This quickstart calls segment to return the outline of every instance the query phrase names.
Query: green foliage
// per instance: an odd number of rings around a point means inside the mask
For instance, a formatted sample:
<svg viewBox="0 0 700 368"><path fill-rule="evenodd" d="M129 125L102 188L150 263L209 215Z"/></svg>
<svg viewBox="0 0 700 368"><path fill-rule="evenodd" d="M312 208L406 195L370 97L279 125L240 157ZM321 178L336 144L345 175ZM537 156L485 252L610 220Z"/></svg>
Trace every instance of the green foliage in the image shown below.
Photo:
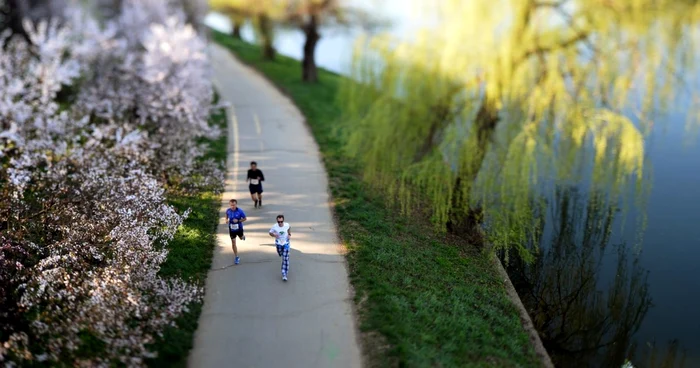
<svg viewBox="0 0 700 368"><path fill-rule="evenodd" d="M693 81L700 9L694 2L641 0L612 2L593 0L534 1L530 0L469 1L448 0L435 7L437 23L418 29L411 43L384 36L358 41L352 72L353 82L344 83L340 99L348 128L348 153L363 163L365 180L387 191L388 198L398 200L407 214L428 204L434 224L442 230L451 218L464 216L476 207L483 208L488 239L496 251L515 249L524 257L532 260L532 254L524 247L539 219L542 198L554 185L589 182L593 190L605 189L613 202L619 201L622 191L636 181L641 186L645 168L644 141L657 114L665 112L683 88L678 75Z"/></svg>
<svg viewBox="0 0 700 368"><path fill-rule="evenodd" d="M191 212L167 246L169 252L166 261L161 265L160 275L168 277L178 277L185 280L191 280L203 287L210 266L214 248L216 244L216 227L220 203L220 195L210 192L204 192L195 194L179 193L172 192L168 196L168 203L173 206L181 213L190 208ZM193 345L193 340L202 306L201 302L189 305L189 311L185 313L175 321L176 326L166 328L162 337L158 338L152 348L159 353L157 357L148 362L150 367L186 367L187 357ZM218 140L205 140L209 146L209 152L201 159L208 159L212 158L220 162L223 169L226 156L226 135L222 134ZM222 109L210 115L210 124L216 124L226 133L226 112Z"/></svg>
<svg viewBox="0 0 700 368"><path fill-rule="evenodd" d="M348 131L356 128L350 125L342 126L346 131L338 129L338 121L342 114L336 98L343 77L320 69L320 84L304 84L299 75L299 62L283 57L273 62L261 60L259 48L213 30L213 39L233 51L241 60L257 68L291 98L304 114L320 148L328 175L342 242L347 248L351 281L355 289L365 348L370 357L370 366L385 367L391 366L416 367L431 366L458 367L537 367L538 362L520 322L518 314L506 295L503 283L498 277L486 255L459 239L446 237L434 231L427 219L399 217L393 207L387 205L387 198L375 192L361 177L361 165L344 153Z"/></svg>
<svg viewBox="0 0 700 368"><path fill-rule="evenodd" d="M79 356L90 357L104 352L106 345L103 341L96 337L88 331L82 331L79 333L81 344L76 355Z"/></svg>

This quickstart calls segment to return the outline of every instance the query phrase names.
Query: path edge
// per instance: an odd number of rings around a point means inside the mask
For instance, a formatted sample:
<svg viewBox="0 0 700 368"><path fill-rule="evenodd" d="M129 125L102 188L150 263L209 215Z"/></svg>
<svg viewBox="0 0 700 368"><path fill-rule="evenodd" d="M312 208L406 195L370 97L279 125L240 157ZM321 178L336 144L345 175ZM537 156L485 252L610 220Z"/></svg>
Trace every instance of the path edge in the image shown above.
<svg viewBox="0 0 700 368"><path fill-rule="evenodd" d="M529 338L531 344L537 356L541 362L543 367L548 368L555 368L550 356L545 348L528 312L513 285L511 280L498 256L494 254L491 258L493 264L496 269L498 276L502 278L506 291L507 295L513 304L518 310L522 325Z"/></svg>
<svg viewBox="0 0 700 368"><path fill-rule="evenodd" d="M357 293L350 279L350 270L347 258L348 249L343 242L339 232L339 222L335 207L334 197L330 189L328 172L323 158L324 156L321 151L312 129L306 117L297 106L290 94L261 72L240 58L231 50L211 39L210 38L209 43L223 49L228 53L236 60L249 72L257 75L264 80L284 97L303 119L303 125L312 139L314 148L318 154L326 181L326 190L329 200L327 204L330 212L333 223L334 236L339 252L343 259L343 266L346 272L351 303L350 303L353 320L353 327L355 331L356 341L359 348L362 367L370 367L369 355L366 350L362 338L364 334L361 330L359 325L360 319L360 314L355 300Z"/></svg>

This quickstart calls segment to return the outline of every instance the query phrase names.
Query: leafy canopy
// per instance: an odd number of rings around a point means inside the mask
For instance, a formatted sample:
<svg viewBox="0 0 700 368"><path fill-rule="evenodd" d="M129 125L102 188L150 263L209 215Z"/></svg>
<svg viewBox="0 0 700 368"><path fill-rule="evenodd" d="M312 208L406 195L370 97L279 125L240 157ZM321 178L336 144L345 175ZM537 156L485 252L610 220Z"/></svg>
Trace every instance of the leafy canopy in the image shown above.
<svg viewBox="0 0 700 368"><path fill-rule="evenodd" d="M366 179L389 190L390 197L399 199L405 212L427 204L435 224L443 228L451 217L468 212L477 205L483 209L490 242L498 249L516 248L524 257L530 255L523 245L533 235L532 226L542 206L540 193L550 193L555 185L586 182L592 188L604 188L612 202L620 199L623 188L643 178L645 137L658 117L688 91L684 86L695 78L699 7L695 1L649 0L619 1L597 0L481 0L469 1L447 0L435 5L419 1L417 9L427 21L408 42L385 35L358 42L352 72L354 81L344 84L340 98L344 107L347 123L357 125L349 131L348 152L364 162Z"/></svg>

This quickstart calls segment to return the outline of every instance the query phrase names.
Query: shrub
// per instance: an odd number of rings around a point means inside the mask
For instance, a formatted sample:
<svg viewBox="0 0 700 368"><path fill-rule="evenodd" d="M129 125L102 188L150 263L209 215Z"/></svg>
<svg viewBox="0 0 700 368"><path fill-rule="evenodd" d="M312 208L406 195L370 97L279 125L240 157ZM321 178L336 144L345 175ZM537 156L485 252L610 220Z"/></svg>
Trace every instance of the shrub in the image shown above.
<svg viewBox="0 0 700 368"><path fill-rule="evenodd" d="M197 143L201 137L212 138L221 133L207 124L212 98L204 40L185 21L180 7L161 1L124 1L118 14L101 25L80 7L69 7L62 26L46 21L27 26L32 43L14 37L0 53L0 267L0 360L10 365L34 362L62 362L69 365L104 366L117 363L140 367L146 358L154 356L146 346L202 295L199 286L176 278L163 278L157 274L168 253L165 246L189 212L179 214L166 203L165 188L191 191L222 190L224 174L216 163L201 159L205 150Z"/></svg>

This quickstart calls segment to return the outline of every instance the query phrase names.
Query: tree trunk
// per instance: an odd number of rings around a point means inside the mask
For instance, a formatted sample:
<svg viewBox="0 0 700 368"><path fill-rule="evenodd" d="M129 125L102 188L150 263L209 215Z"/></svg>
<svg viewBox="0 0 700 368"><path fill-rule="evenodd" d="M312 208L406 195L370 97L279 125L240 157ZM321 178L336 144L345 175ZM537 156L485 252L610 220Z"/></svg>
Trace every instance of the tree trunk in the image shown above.
<svg viewBox="0 0 700 368"><path fill-rule="evenodd" d="M320 38L318 31L317 16L312 14L308 23L303 28L306 37L303 49L302 72L302 81L314 83L318 81L318 75L317 66L315 62L315 48Z"/></svg>
<svg viewBox="0 0 700 368"><path fill-rule="evenodd" d="M470 236L475 235L479 233L477 227L482 223L482 212L481 208L470 208L465 212L460 210L466 208L463 206L469 206L471 188L476 179L485 159L490 140L499 120L497 111L490 103L486 95L475 119L478 151L471 153L471 165L463 168L455 183L455 187L449 219L447 227L450 232L464 232Z"/></svg>
<svg viewBox="0 0 700 368"><path fill-rule="evenodd" d="M475 120L477 139L477 152L471 154L470 166L462 168L456 180L454 192L447 229L452 232L458 231L470 234L480 234L479 226L483 220L483 212L481 207L473 208L469 207L471 187L476 180L485 159L489 143L499 120L498 111L486 93ZM512 34L513 44L519 44L528 27L537 4L535 0L526 0L518 10L519 12L515 19L514 31ZM510 68L515 68L513 64Z"/></svg>
<svg viewBox="0 0 700 368"><path fill-rule="evenodd" d="M241 31L241 29L244 23L246 18L237 14L235 14L230 16L230 20L232 24L232 29L231 36L239 40L242 40Z"/></svg>
<svg viewBox="0 0 700 368"><path fill-rule="evenodd" d="M233 22L232 37L233 37L239 40L242 40L241 31L241 24L239 21L235 21Z"/></svg>
<svg viewBox="0 0 700 368"><path fill-rule="evenodd" d="M263 56L264 60L274 60L275 56L275 50L273 44L272 29L272 25L269 18L266 14L261 14L258 16L259 30L261 37Z"/></svg>
<svg viewBox="0 0 700 368"><path fill-rule="evenodd" d="M263 59L271 61L275 59L275 50L273 46L271 41L269 39L264 42L263 47Z"/></svg>

